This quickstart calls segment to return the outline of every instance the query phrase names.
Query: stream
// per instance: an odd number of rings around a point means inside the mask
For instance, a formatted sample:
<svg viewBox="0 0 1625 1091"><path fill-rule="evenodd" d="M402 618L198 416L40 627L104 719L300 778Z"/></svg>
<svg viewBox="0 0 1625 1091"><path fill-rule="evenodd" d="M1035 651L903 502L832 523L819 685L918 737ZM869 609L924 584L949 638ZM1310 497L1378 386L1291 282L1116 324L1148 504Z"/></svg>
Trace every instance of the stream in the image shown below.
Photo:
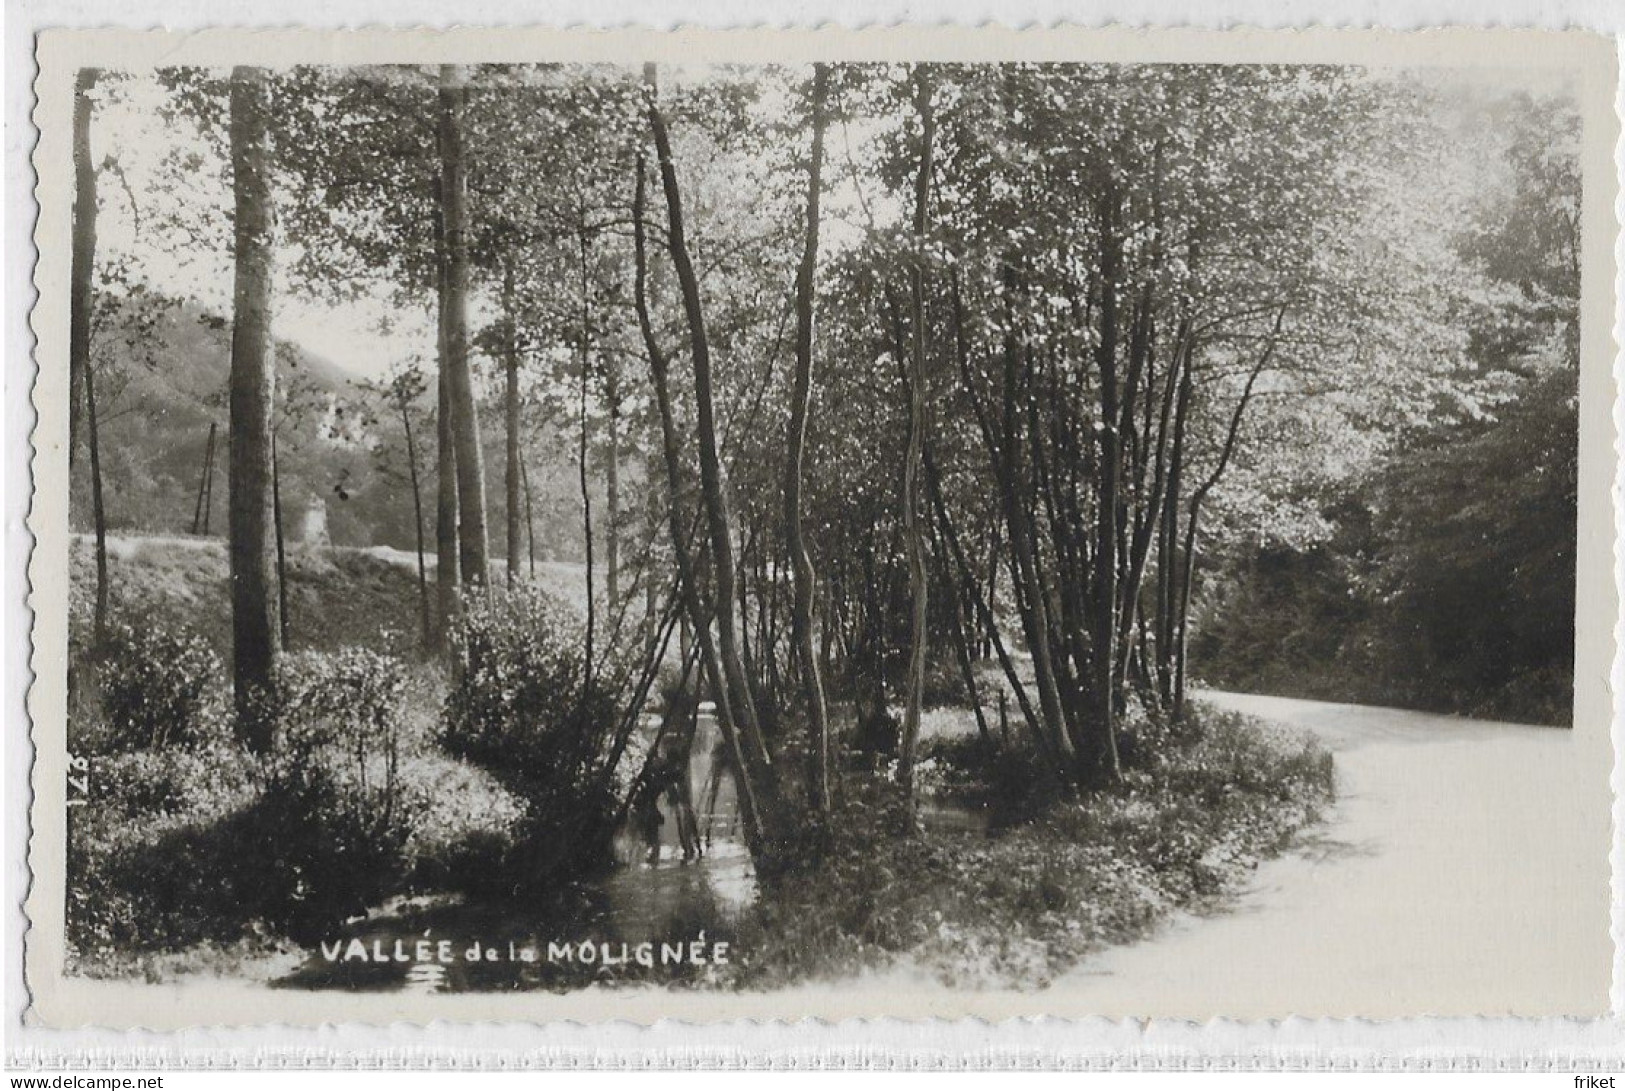
<svg viewBox="0 0 1625 1091"><path fill-rule="evenodd" d="M721 759L725 743L709 704L702 706L688 768L689 787L703 851L697 859L684 860L674 812L663 796L657 858L630 819L615 836L616 867L603 876L562 886L548 895L527 901L432 896L397 899L340 928L275 986L300 989L447 992L583 988L588 984L644 980L700 982L716 972L717 964L730 958L739 919L756 898L756 878L742 834L734 784ZM925 803L920 814L928 827L967 836L986 835L986 815L943 803Z"/></svg>

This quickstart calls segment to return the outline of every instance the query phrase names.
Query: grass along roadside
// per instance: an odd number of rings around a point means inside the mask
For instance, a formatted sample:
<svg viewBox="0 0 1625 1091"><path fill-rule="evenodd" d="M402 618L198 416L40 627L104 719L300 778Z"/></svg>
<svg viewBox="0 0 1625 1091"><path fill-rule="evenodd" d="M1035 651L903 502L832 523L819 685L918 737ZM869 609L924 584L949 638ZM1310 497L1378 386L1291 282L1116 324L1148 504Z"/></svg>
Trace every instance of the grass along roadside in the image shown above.
<svg viewBox="0 0 1625 1091"><path fill-rule="evenodd" d="M1055 805L1044 814L981 838L928 831L906 840L874 835L886 818L873 808L854 808L840 818L847 831L820 869L768 889L740 929L741 983L757 988L889 970L911 971L947 985L966 987L1040 987L1103 947L1140 940L1176 911L1216 907L1238 890L1258 863L1287 849L1299 832L1320 819L1335 797L1331 752L1301 733L1197 703L1182 726L1142 725L1141 731L1166 734L1158 746L1146 746L1121 786ZM973 736L934 747L937 775L955 783L959 794L984 787L989 765L973 756L980 745Z"/></svg>

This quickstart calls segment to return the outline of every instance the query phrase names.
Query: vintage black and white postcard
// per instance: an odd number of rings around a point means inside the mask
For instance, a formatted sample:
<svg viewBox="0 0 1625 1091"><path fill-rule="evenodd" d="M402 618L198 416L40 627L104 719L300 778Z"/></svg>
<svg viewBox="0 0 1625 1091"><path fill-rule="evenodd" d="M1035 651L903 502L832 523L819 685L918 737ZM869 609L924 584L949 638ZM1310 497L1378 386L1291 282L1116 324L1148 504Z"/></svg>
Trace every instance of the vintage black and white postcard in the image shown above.
<svg viewBox="0 0 1625 1091"><path fill-rule="evenodd" d="M1615 44L1597 35L1502 30L1235 32L904 28L858 31L49 32L39 39L32 738L35 754L27 981L43 1025L170 1028L270 1024L1059 1016L1280 1018L1602 1014L1609 1003L1613 626Z"/></svg>

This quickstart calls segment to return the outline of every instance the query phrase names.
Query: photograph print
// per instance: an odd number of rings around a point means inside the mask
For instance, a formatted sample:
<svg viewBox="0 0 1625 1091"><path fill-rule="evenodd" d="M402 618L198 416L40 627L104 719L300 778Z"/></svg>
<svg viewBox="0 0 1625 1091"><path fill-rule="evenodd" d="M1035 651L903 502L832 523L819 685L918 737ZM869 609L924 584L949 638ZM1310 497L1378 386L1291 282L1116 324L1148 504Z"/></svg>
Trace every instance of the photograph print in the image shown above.
<svg viewBox="0 0 1625 1091"><path fill-rule="evenodd" d="M578 57L571 34L486 42L488 62L424 36L314 35L289 54L248 36L54 35L42 46L36 496L36 809L33 985L47 1019L155 1026L151 995L186 1023L357 1019L1060 1014L1272 1017L1600 1013L1608 1002L1610 550L1613 54L1602 38L1467 31L1451 36L1206 37L1203 59L1110 33L991 38L985 57L894 34L879 60L860 32L819 41L768 32Z"/></svg>

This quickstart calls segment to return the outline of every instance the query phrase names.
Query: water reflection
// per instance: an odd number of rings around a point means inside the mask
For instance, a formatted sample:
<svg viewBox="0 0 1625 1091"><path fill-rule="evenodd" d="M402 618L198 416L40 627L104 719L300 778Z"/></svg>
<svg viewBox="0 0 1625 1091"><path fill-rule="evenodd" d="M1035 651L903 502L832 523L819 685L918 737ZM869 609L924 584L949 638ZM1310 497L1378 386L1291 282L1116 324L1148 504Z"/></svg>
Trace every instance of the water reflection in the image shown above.
<svg viewBox="0 0 1625 1091"><path fill-rule="evenodd" d="M616 867L598 879L568 884L524 900L465 900L447 897L410 899L388 905L341 929L316 948L299 969L276 984L288 988L434 992L581 988L587 984L625 982L696 983L715 977L718 953L730 958L738 921L757 896L756 878L742 836L735 791L718 724L710 709L703 706L687 771L703 851L697 859L684 860L673 804L663 795L656 845L633 820L615 838ZM981 837L988 834L987 812L925 799L919 813L929 831L952 836Z"/></svg>
<svg viewBox="0 0 1625 1091"><path fill-rule="evenodd" d="M448 972L444 965L434 962L412 963L406 974L405 989L410 992L425 993L445 991Z"/></svg>
<svg viewBox="0 0 1625 1091"><path fill-rule="evenodd" d="M687 773L703 850L697 859L683 860L675 808L662 796L657 845L630 821L615 837L617 867L602 878L568 885L524 901L469 901L447 898L411 899L386 906L342 929L316 948L297 971L277 983L280 987L343 990L478 991L576 988L590 983L640 980L697 981L715 974L716 956L730 957L736 922L756 897L755 875L742 839L735 792L716 718L709 707L702 707Z"/></svg>

